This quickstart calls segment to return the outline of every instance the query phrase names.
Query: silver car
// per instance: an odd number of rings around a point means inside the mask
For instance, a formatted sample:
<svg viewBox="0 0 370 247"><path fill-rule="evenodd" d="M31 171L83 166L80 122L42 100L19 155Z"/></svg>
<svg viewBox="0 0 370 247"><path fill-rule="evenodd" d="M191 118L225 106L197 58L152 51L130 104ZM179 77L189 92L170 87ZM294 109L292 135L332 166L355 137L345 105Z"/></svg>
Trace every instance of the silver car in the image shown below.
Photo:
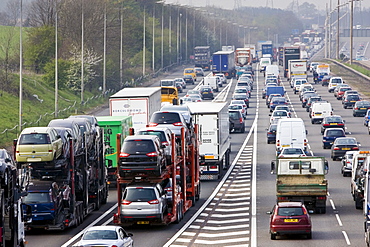
<svg viewBox="0 0 370 247"><path fill-rule="evenodd" d="M165 147L164 149L167 161L167 165L171 163L171 159L172 143L172 133L173 133L169 128L163 127L147 127L139 130L136 134L141 135L154 135L158 136L161 142Z"/></svg>
<svg viewBox="0 0 370 247"><path fill-rule="evenodd" d="M96 246L107 247L111 246L124 247L134 247L132 238L133 234L131 233L127 233L123 228L119 226L114 226L108 225L106 226L94 226L87 229L84 233L80 241L76 243L73 247L87 247Z"/></svg>
<svg viewBox="0 0 370 247"><path fill-rule="evenodd" d="M132 184L126 187L122 195L121 206L121 221L123 225L144 224L160 225L164 223L164 218L168 213L167 195L166 191L162 188L160 184L143 184L141 183L136 185Z"/></svg>

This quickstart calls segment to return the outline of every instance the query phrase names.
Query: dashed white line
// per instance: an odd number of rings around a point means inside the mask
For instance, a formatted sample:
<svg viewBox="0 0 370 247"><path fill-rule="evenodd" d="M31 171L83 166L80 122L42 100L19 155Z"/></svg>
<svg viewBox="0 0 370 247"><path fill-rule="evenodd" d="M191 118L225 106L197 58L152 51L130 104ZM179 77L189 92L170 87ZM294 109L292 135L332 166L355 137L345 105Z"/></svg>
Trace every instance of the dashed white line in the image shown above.
<svg viewBox="0 0 370 247"><path fill-rule="evenodd" d="M342 228L343 225L339 216L339 214L335 214L337 220L340 227L341 226Z"/></svg>
<svg viewBox="0 0 370 247"><path fill-rule="evenodd" d="M346 232L344 231L342 231L342 235L343 234L346 241L347 245L351 245L350 241Z"/></svg>

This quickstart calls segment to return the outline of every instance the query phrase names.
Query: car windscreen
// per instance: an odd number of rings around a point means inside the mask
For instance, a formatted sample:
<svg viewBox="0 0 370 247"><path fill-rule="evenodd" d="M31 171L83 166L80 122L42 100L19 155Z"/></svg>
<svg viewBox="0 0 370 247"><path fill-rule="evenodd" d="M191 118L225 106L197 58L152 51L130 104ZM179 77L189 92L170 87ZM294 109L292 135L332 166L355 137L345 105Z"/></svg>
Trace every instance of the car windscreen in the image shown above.
<svg viewBox="0 0 370 247"><path fill-rule="evenodd" d="M157 113L153 114L152 118L150 122L161 124L171 124L181 122L181 120L179 114L174 112L159 112L161 113Z"/></svg>
<svg viewBox="0 0 370 247"><path fill-rule="evenodd" d="M281 216L296 216L303 215L303 211L301 207L279 207L278 210L278 215Z"/></svg>
<svg viewBox="0 0 370 247"><path fill-rule="evenodd" d="M161 81L161 86L172 86L174 84L173 81Z"/></svg>
<svg viewBox="0 0 370 247"><path fill-rule="evenodd" d="M344 131L342 130L327 130L326 136L327 135L329 137L338 137L345 136L344 133Z"/></svg>
<svg viewBox="0 0 370 247"><path fill-rule="evenodd" d="M125 153L132 154L148 153L151 152L155 151L155 147L153 141L149 140L135 139L136 140L132 140L124 141L121 151Z"/></svg>
<svg viewBox="0 0 370 247"><path fill-rule="evenodd" d="M161 142L163 142L167 141L165 137L165 135L163 131L140 131L136 134L141 135L153 135L158 136Z"/></svg>
<svg viewBox="0 0 370 247"><path fill-rule="evenodd" d="M50 203L51 201L49 192L29 192L22 200L24 204L30 203L34 204L39 203Z"/></svg>
<svg viewBox="0 0 370 247"><path fill-rule="evenodd" d="M240 119L240 112L229 112L229 118L235 120L236 120Z"/></svg>
<svg viewBox="0 0 370 247"><path fill-rule="evenodd" d="M117 235L116 231L112 230L88 230L84 235L82 239L85 240L104 240L102 239L110 240L114 240L118 239L118 235Z"/></svg>
<svg viewBox="0 0 370 247"><path fill-rule="evenodd" d="M21 145L36 145L51 144L50 138L49 138L48 134L42 133L31 133L29 134L22 134L20 138L19 143Z"/></svg>
<svg viewBox="0 0 370 247"><path fill-rule="evenodd" d="M134 187L136 188L127 188L124 192L122 198L124 200L130 201L133 202L145 202L157 199L156 196L154 189L152 188Z"/></svg>

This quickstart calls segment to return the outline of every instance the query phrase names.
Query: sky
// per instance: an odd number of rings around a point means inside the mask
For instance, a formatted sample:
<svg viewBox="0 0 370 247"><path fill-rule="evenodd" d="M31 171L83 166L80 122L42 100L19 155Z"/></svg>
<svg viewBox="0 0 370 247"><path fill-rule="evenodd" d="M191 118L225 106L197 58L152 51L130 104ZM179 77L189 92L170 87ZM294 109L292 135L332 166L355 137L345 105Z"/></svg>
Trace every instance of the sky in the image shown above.
<svg viewBox="0 0 370 247"><path fill-rule="evenodd" d="M217 7L228 9L234 9L234 2L236 1L240 2L241 6L258 7L266 7L267 2L270 8L272 2L274 8L286 9L289 4L293 2L293 0L165 0L166 3L171 3L171 4L175 3L188 5L201 6L203 7L207 5L214 5ZM304 2L308 2L316 5L318 9L325 10L326 4L330 4L330 0L296 0L300 6ZM370 0L362 0L361 5L363 7L370 8ZM333 6L337 4L337 0L331 0ZM341 5L349 0L340 0Z"/></svg>

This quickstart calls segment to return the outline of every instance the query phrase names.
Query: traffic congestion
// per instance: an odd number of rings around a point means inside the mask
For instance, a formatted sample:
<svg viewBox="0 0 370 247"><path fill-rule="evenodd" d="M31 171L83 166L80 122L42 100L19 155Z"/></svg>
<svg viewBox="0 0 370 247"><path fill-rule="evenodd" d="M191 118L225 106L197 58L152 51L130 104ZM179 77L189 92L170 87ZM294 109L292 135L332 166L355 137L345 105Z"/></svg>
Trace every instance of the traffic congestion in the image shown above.
<svg viewBox="0 0 370 247"><path fill-rule="evenodd" d="M370 146L367 141L370 130L370 101L354 83L355 78L351 72L338 70L345 65L322 59L322 49L309 50L322 42L311 38L308 44L295 40L278 48L270 41L262 41L239 48L232 45L222 46L220 50L212 52L210 46L198 46L194 48L194 58L191 64L183 64L155 79L148 86L124 87L110 95L105 105L88 114L73 114L67 118L53 119L47 125L24 128L14 143L14 156L4 149L0 152L4 166L0 176L3 215L0 242L11 241L13 246L72 246L77 247L100 246L347 246L370 246L370 198L369 181Z"/></svg>

